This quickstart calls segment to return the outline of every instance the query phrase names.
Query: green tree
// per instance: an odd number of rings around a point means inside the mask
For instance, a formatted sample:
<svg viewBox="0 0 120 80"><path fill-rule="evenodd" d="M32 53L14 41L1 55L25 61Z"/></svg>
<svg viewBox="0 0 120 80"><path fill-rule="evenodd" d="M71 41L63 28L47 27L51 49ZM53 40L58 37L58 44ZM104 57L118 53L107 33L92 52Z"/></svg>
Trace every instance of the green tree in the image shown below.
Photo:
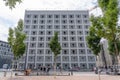
<svg viewBox="0 0 120 80"><path fill-rule="evenodd" d="M17 3L21 3L23 1L21 0L2 0L4 1L6 6L9 6L10 9L16 8L15 7Z"/></svg>
<svg viewBox="0 0 120 80"><path fill-rule="evenodd" d="M54 54L54 71L56 72L56 59L59 54L60 54L61 48L60 43L58 41L58 32L55 32L54 35L50 41L49 45L51 50ZM54 74L56 75L56 73Z"/></svg>
<svg viewBox="0 0 120 80"><path fill-rule="evenodd" d="M15 29L9 28L9 33L8 42L10 45L14 55L14 58L18 58L22 56L24 54L25 50L25 45L24 41L26 38L26 36L23 32L23 21L21 18L18 22L18 24L16 28Z"/></svg>
<svg viewBox="0 0 120 80"><path fill-rule="evenodd" d="M104 33L103 32L103 28L101 24L101 17L97 16L99 17L95 17L92 15L90 19L91 23L91 26L89 28L89 33L86 38L87 39L88 47L93 51L93 55L94 54L97 56L100 52L101 48L100 50L100 38L101 40L100 34Z"/></svg>
<svg viewBox="0 0 120 80"><path fill-rule="evenodd" d="M119 54L119 50L120 52L118 45L119 40L117 35L120 31L118 28L117 24L118 20L119 11L118 4L118 0L98 0L99 5L103 13L103 17L102 15L101 19L102 17L101 21L103 26L104 32L105 35L102 35L102 37L106 38L108 40L109 44L109 48L110 52L111 54L111 52L115 54L114 55L118 56ZM113 49L110 48L111 47L113 47ZM114 52L113 50L114 48Z"/></svg>

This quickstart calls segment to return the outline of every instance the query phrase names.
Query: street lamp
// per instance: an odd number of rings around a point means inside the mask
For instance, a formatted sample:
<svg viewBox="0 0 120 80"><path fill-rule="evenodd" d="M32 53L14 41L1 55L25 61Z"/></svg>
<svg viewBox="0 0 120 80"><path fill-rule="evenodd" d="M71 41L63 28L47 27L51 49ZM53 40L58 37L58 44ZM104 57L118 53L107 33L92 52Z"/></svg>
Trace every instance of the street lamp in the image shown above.
<svg viewBox="0 0 120 80"><path fill-rule="evenodd" d="M101 80L100 75L100 71L99 66L100 68L100 62L98 54L97 56L98 64L97 68L98 66L98 80Z"/></svg>
<svg viewBox="0 0 120 80"><path fill-rule="evenodd" d="M107 64L105 54L104 47L106 39L102 38L101 38L100 42L101 48L101 54L102 62L104 62L105 69L107 69Z"/></svg>

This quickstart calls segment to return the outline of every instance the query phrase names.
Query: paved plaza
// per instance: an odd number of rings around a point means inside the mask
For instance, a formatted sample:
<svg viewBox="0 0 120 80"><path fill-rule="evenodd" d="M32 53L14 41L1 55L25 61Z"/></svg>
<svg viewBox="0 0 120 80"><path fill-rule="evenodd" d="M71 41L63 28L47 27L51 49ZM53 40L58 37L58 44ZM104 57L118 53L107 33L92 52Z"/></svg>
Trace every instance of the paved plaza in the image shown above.
<svg viewBox="0 0 120 80"><path fill-rule="evenodd" d="M56 78L53 76L15 76L11 79L9 75L9 77L1 77L0 80L115 80L120 80L120 76L118 74L117 76L113 75L103 75L105 74L100 75L100 79L99 78L99 76L95 74L91 73L82 73L78 74L74 74L73 76L56 76Z"/></svg>

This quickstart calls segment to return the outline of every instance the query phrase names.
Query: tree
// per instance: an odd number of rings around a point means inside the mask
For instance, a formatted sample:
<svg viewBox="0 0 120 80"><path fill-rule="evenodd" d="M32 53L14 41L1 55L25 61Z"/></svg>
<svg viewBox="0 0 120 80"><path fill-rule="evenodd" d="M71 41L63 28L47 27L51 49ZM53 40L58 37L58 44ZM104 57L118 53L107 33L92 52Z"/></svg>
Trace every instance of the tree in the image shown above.
<svg viewBox="0 0 120 80"><path fill-rule="evenodd" d="M119 11L118 4L118 0L98 0L99 5L103 13L103 16L101 17L102 19L101 20L103 27L105 31L104 34L106 34L101 36L105 38L108 40L109 44L109 50L111 50L110 53L112 51L113 54L114 52L114 55L118 56L119 54L120 48L118 46L119 38L118 40L118 35L117 35L120 31L118 28L118 24L117 26ZM110 47L112 43L112 46L114 50L113 52L112 49Z"/></svg>
<svg viewBox="0 0 120 80"><path fill-rule="evenodd" d="M4 1L6 6L9 6L10 9L16 8L15 7L17 3L21 3L23 1L21 0L2 0Z"/></svg>
<svg viewBox="0 0 120 80"><path fill-rule="evenodd" d="M11 28L9 28L9 33L8 42L10 45L13 52L15 58L19 58L20 57L24 54L25 50L25 45L24 41L26 38L26 36L23 32L23 21L21 18L18 22L18 23L17 27L13 29Z"/></svg>
<svg viewBox="0 0 120 80"><path fill-rule="evenodd" d="M51 50L54 54L54 70L56 73L56 59L59 54L60 54L61 48L60 43L58 41L58 32L55 32L54 34L54 38L53 36L52 39L50 41L49 45ZM56 74L55 73L55 75L56 75Z"/></svg>

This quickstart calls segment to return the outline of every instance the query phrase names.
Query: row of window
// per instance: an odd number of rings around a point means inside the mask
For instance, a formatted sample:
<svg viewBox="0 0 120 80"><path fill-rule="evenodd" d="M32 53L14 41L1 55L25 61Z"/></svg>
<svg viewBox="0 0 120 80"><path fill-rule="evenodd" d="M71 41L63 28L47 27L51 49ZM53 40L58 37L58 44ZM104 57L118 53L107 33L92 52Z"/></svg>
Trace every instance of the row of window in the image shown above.
<svg viewBox="0 0 120 80"><path fill-rule="evenodd" d="M74 36L72 36L68 38L68 36L62 36L61 39L62 37L62 41L69 41L67 40L74 41L78 41L76 40L80 41L84 41L84 36L78 36L77 38ZM42 37L37 37L31 36L30 39L30 41L37 41L38 38L38 41L45 41L45 37L44 36ZM47 36L46 39L46 41L49 41L53 38L48 36ZM58 37L59 42L60 41L60 37ZM28 37L27 40L29 40Z"/></svg>
<svg viewBox="0 0 120 80"><path fill-rule="evenodd" d="M46 32L46 35L53 35L55 31L56 32L58 32L58 35L60 35L60 31L57 31L56 30L53 32L54 31L31 31L31 35L45 35L45 32ZM81 30L82 31L78 30L80 31L69 31L69 35L83 35L83 31ZM63 31L62 30L61 35L68 35L68 31ZM88 34L88 30L84 31L86 36ZM25 31L26 34L29 35L30 31Z"/></svg>
<svg viewBox="0 0 120 80"><path fill-rule="evenodd" d="M63 49L62 52L62 54L66 55L69 54L77 54L77 50L77 49L71 49L69 53L69 49ZM37 54L35 53L42 55L43 53L44 55L44 50L42 49L38 49L36 53L36 51L35 49L29 49L29 54L33 54L31 55ZM78 49L79 53L78 51L78 53L81 54L85 54L86 53L85 49ZM50 49L46 49L45 52L46 50L45 54L52 54L52 51ZM87 54L92 54L92 51L88 49L87 50Z"/></svg>
<svg viewBox="0 0 120 80"><path fill-rule="evenodd" d="M71 49L73 47L77 47L78 46L80 48L84 48L85 47L85 43L77 43L79 44L72 42L74 43L68 43L70 44L66 43L62 43L62 47L69 47L70 45ZM40 48L44 48L45 44L44 46L44 43L30 43L30 46L28 47L32 48L36 48L36 47ZM46 47L49 47L49 43L46 43Z"/></svg>
<svg viewBox="0 0 120 80"><path fill-rule="evenodd" d="M76 24L74 23L80 24L85 23L83 24L88 24L89 22L89 20L88 19L80 20L66 20L68 19L63 20L59 21L61 20L53 20L55 21L51 20L38 20L40 21L36 20L32 20L32 21L28 19L26 19L25 22L25 24L31 24L29 23L35 24L39 24L37 23L42 24L54 24L52 23L57 24L61 24L59 23L64 24Z"/></svg>
<svg viewBox="0 0 120 80"><path fill-rule="evenodd" d="M87 61L87 59L88 57L88 61L95 61L95 57L93 56L88 56L86 59L86 56L79 56L79 60L80 62L83 61L81 62ZM61 56L63 57L58 57L57 56L56 61L61 61L62 58L62 61L70 61L70 57L68 56ZM45 61L50 62L51 62L53 58L51 57L53 56L45 56ZM37 56L37 61L43 62L44 60L44 56ZM78 61L78 56L71 56L71 61ZM29 56L28 59L28 61L34 61L35 60L35 56Z"/></svg>
<svg viewBox="0 0 120 80"><path fill-rule="evenodd" d="M62 69L70 69L70 64L72 68L80 67L80 69L87 69L87 63L62 63L61 66L62 64ZM88 63L88 65L89 69L93 69L95 67L95 63ZM35 63L28 63L28 68L33 69L34 69L34 67ZM43 63L36 63L36 68L38 68L39 69L42 65L43 67ZM52 66L53 63L45 63L45 66L48 66L52 68L53 64ZM20 63L19 67L24 69L24 63ZM59 66L58 64L57 66Z"/></svg>
<svg viewBox="0 0 120 80"><path fill-rule="evenodd" d="M55 26L49 25L44 26L46 25L39 25L39 29L46 29L44 28L49 29L53 29L54 26L54 29L60 29L61 26L61 29L69 29L67 28L72 29L83 29L84 26L84 29L88 29L89 27L89 25L83 25L85 26L81 25L75 25L77 26L73 25L68 25L70 26L65 25L59 26L61 25L53 25ZM31 25L25 25L25 29L38 29L38 25L34 25L30 26Z"/></svg>
<svg viewBox="0 0 120 80"><path fill-rule="evenodd" d="M62 18L72 18L70 19L75 18L86 18L90 17L86 14L68 14L70 15L65 14L59 15L61 14L47 14L49 15L41 14L40 15L34 14L26 14L25 17L28 18L35 18L33 19L39 18L43 19L46 18L50 18L48 19L53 18L57 18L55 19Z"/></svg>

